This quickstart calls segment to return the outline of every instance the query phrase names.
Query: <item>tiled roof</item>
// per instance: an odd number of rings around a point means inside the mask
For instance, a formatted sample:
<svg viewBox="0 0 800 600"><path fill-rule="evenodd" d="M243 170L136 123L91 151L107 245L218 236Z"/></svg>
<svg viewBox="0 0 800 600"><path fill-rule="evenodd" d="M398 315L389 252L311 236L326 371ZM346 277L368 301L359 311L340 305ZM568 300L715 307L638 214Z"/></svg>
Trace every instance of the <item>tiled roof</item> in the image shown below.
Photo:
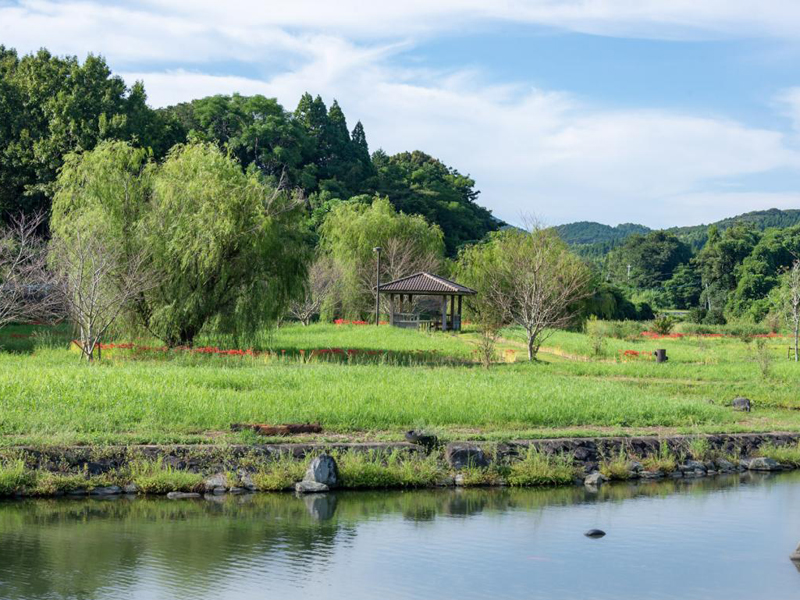
<svg viewBox="0 0 800 600"><path fill-rule="evenodd" d="M380 288L380 292L387 292L421 294L474 295L476 291L457 283L436 275L426 272L421 272L386 283L381 283Z"/></svg>

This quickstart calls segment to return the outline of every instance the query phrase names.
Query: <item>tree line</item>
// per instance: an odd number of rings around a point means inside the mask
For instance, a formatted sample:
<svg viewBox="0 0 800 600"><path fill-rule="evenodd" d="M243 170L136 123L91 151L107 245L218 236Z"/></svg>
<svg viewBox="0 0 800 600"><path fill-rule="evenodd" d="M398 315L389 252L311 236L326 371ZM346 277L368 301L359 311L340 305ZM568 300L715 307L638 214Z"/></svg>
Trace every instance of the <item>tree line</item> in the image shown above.
<svg viewBox="0 0 800 600"><path fill-rule="evenodd" d="M359 121L350 131L344 113L335 100L328 108L320 96L303 95L294 111L288 111L274 99L257 96L213 96L156 110L149 107L144 86L140 81L128 88L121 78L113 74L102 57L89 55L82 63L75 57L57 57L44 50L20 57L15 50L0 46L0 201L0 212L7 221L10 214L48 212L53 200L58 173L69 153L90 151L102 141L125 141L138 148L147 149L155 161L163 161L174 145L199 142L212 143L237 160L244 170L255 168L270 184L302 190L309 213L307 217L314 230L334 204L355 199L366 201L376 195L388 197L397 210L421 215L442 228L447 256L454 256L461 245L481 239L487 232L498 228L501 223L476 202L479 194L472 179L422 151L406 152L390 156L381 150L370 153L365 130Z"/></svg>
<svg viewBox="0 0 800 600"><path fill-rule="evenodd" d="M6 305L9 319L68 316L78 329L84 351L89 358L111 327L154 336L170 346L191 345L204 330L227 331L241 344L267 324L289 317L308 324L312 319L365 318L375 301L373 247L383 247L381 280L386 281L424 270L454 275L480 292L467 306L489 340L506 323L525 329L531 360L551 328L571 325L590 315L613 319L652 319L653 307L705 305L706 315L746 314L762 319L774 306L800 245L800 228L758 232L741 225L708 233L709 241L699 254L671 233L632 234L609 254L603 269L594 268L569 250L553 228L507 228L476 202L475 181L423 152L370 153L362 123L349 130L342 108L305 93L293 113L264 96L214 96L158 110L149 108L142 83L128 88L100 58L55 57L44 51L22 57L0 46L0 104L9 118L0 123L0 204L5 221L0 238L0 322Z"/></svg>

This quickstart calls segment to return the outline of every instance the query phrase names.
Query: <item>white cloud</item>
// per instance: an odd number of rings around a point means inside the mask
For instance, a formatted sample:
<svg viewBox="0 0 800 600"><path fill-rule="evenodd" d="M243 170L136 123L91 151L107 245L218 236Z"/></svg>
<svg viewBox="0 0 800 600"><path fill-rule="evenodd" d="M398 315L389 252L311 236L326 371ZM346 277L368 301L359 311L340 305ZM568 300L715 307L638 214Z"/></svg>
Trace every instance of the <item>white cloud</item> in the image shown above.
<svg viewBox="0 0 800 600"><path fill-rule="evenodd" d="M650 225L668 225L731 216L735 211L767 208L778 202L791 205L797 196L789 195L703 192L710 186L752 174L800 167L800 157L780 132L748 127L730 120L679 114L663 111L610 111L596 109L569 95L513 86L480 86L477 77L464 72L455 77L412 82L397 76L393 69L356 53L350 62L321 59L300 69L265 81L231 77L218 77L184 71L126 74L128 78L143 79L157 104L166 104L214 93L262 93L276 98L291 109L306 89L329 90L328 101L335 95L352 121L363 120L373 149L380 145L390 152L421 148L477 179L482 201L504 219L515 220L521 213L534 212L553 223L584 218L606 222L640 221Z"/></svg>
<svg viewBox="0 0 800 600"><path fill-rule="evenodd" d="M388 2L345 0L336 3L299 0L285 3L148 0L131 7L89 1L25 0L15 5L0 5L0 40L25 52L46 44L53 52L83 55L100 51L127 80L144 79L151 102L160 106L216 93L263 94L276 97L290 110L304 91L322 94L329 102L337 97L351 121L363 120L373 149L380 145L390 152L420 148L473 175L483 193L480 200L503 218L514 220L521 212L535 212L551 223L582 219L606 222L637 221L653 226L709 220L779 203L797 206L796 196L748 192L708 192L747 175L800 167L795 141L778 131L756 128L715 116L686 114L654 109L614 111L566 93L517 85L487 85L480 73L464 70L444 73L402 63L402 50L423 37L454 29L467 30L493 22L521 22L599 34L650 37L791 37L800 27L800 3L779 0L755 2L743 0L530 0L455 0ZM779 105L800 123L800 88L782 94ZM224 62L242 64L252 76L232 75Z"/></svg>

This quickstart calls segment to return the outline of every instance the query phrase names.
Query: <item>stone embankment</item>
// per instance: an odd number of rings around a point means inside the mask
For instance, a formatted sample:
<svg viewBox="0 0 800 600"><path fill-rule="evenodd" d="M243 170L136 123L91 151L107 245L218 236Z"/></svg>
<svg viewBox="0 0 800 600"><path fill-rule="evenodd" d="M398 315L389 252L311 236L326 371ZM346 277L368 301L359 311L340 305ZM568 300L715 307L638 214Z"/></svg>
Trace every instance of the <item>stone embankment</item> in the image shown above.
<svg viewBox="0 0 800 600"><path fill-rule="evenodd" d="M333 457L348 453L369 453L373 456L401 452L411 460L433 456L445 476L438 479L434 485L459 485L466 480L460 473L504 467L525 459L533 448L542 455L567 457L575 467L575 483L595 487L608 479L600 470L608 470L608 463L615 460L624 466L611 477L622 479L691 478L746 471L776 471L790 468L758 454L763 447L797 446L800 442L800 433L761 433L688 436L575 438L498 442L456 442L435 446L404 442L390 443L283 444L219 446L188 445L174 446L13 448L0 451L0 459L21 458L33 473L78 474L101 479L123 472L136 462L149 461L176 472L184 472L203 477L199 489L171 491L169 498L196 498L204 494L246 493L260 489L253 481L258 471L278 461L299 461L314 456L302 480L293 485L297 493L318 493L342 486L336 462ZM102 485L64 492L71 495L108 495L138 492L136 485L119 481L120 485ZM660 468L654 458L671 457L672 468ZM704 457L696 456L698 447L703 447Z"/></svg>

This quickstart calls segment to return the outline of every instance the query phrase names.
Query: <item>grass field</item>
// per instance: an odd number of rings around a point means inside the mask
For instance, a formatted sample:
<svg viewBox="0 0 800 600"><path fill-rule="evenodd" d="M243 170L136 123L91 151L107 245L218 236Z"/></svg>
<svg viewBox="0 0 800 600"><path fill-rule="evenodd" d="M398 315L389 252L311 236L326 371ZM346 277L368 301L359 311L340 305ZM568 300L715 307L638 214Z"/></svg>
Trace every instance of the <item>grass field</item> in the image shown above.
<svg viewBox="0 0 800 600"><path fill-rule="evenodd" d="M517 330L505 330L498 351L507 361L516 353L515 363L500 362L487 370L475 363L476 334L430 334L385 327L322 324L305 327L289 325L258 337L253 355L231 356L215 353L211 348L231 349L231 339L199 339L205 351L112 348L104 350L103 360L92 366L80 361L78 353L69 349L69 330L31 326L3 328L0 334L0 445L88 443L253 442L253 433L231 433L231 423L319 422L326 429L319 439L401 439L404 429L429 428L445 439L489 439L658 432L800 430L800 366L786 359L787 338L764 339L762 349L736 338L605 339L599 348L589 335L557 331L545 344L538 363L524 363L523 337ZM732 411L728 404L737 394L751 397L756 409L750 414ZM648 356L656 348L667 348L670 361L656 365Z"/></svg>

